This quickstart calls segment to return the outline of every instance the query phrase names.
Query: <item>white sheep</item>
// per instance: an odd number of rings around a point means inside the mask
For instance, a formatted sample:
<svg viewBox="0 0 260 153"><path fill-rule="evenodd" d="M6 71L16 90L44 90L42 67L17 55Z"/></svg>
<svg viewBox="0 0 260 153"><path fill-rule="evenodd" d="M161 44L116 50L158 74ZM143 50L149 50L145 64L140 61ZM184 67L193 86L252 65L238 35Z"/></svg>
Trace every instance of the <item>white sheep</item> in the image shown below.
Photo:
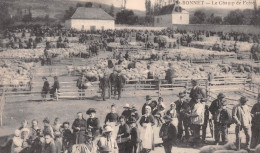
<svg viewBox="0 0 260 153"><path fill-rule="evenodd" d="M248 153L248 151L244 150L235 151L233 150L218 150L213 153Z"/></svg>
<svg viewBox="0 0 260 153"><path fill-rule="evenodd" d="M224 145L209 145L205 146L200 149L200 153L212 153L218 150L232 150L236 149L236 147L234 143L228 143Z"/></svg>

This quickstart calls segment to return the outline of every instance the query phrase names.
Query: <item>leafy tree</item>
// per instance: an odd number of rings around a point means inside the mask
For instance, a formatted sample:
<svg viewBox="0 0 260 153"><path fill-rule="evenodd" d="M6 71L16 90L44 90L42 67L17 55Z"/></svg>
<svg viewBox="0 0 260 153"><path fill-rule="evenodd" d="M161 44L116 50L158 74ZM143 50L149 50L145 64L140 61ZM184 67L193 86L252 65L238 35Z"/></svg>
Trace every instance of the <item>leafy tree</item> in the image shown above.
<svg viewBox="0 0 260 153"><path fill-rule="evenodd" d="M116 14L116 23L119 24L128 24L133 25L137 23L138 22L138 18L135 14L134 16L134 12L131 10L123 10L119 12Z"/></svg>
<svg viewBox="0 0 260 153"><path fill-rule="evenodd" d="M244 23L244 19L245 17L242 11L240 10L232 10L234 11L230 11L229 13L224 19L225 24L236 25L242 25Z"/></svg>
<svg viewBox="0 0 260 153"><path fill-rule="evenodd" d="M27 23L32 21L32 16L31 9L29 9L28 12L28 14L24 15L22 19L23 22Z"/></svg>
<svg viewBox="0 0 260 153"><path fill-rule="evenodd" d="M146 15L151 15L152 11L151 2L151 0L146 0L145 3L146 11Z"/></svg>
<svg viewBox="0 0 260 153"><path fill-rule="evenodd" d="M114 5L112 4L111 6L108 14L114 17Z"/></svg>
<svg viewBox="0 0 260 153"><path fill-rule="evenodd" d="M213 12L209 17L208 17L206 22L208 23L206 24L222 24L222 18L219 16L215 16Z"/></svg>
<svg viewBox="0 0 260 153"><path fill-rule="evenodd" d="M70 7L67 11L66 9L63 19L64 21L70 19L73 14L75 13L76 9L77 8Z"/></svg>
<svg viewBox="0 0 260 153"><path fill-rule="evenodd" d="M201 10L196 10L198 11L195 11L194 15L191 17L190 22L190 23L195 24L203 24L205 22L206 18L206 14Z"/></svg>

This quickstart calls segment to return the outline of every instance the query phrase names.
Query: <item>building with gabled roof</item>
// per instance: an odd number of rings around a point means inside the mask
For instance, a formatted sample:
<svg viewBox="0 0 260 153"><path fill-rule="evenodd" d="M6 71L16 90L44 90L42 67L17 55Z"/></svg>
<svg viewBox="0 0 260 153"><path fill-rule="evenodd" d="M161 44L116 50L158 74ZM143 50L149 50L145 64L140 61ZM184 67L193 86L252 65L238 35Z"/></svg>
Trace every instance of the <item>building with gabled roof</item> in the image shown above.
<svg viewBox="0 0 260 153"><path fill-rule="evenodd" d="M99 30L114 29L115 27L115 23L114 18L104 11L103 9L99 8L92 8L82 7L78 7L77 9L70 19L65 21L65 26L67 29L86 30Z"/></svg>
<svg viewBox="0 0 260 153"><path fill-rule="evenodd" d="M167 5L161 8L157 16L155 16L154 21L154 26L170 26L174 24L189 24L189 12L182 8L178 3L174 3L174 4Z"/></svg>

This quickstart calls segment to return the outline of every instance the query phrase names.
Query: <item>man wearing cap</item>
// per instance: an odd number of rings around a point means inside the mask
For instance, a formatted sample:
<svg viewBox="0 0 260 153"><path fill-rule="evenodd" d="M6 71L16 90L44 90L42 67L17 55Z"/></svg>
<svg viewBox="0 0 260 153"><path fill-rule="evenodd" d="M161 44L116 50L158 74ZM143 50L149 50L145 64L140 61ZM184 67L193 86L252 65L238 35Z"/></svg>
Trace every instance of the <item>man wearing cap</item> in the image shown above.
<svg viewBox="0 0 260 153"><path fill-rule="evenodd" d="M87 127L87 123L85 119L84 120L82 112L78 112L77 115L77 119L75 119L72 125L72 127L74 138L74 144L81 144L85 143L85 134Z"/></svg>
<svg viewBox="0 0 260 153"><path fill-rule="evenodd" d="M97 146L98 144L98 149L99 153L118 153L118 147L115 139L112 138L112 134L113 130L111 126L107 125L104 128L102 137L100 137L100 139L98 141Z"/></svg>
<svg viewBox="0 0 260 153"><path fill-rule="evenodd" d="M99 119L96 116L95 118L96 112L97 111L93 108L91 108L85 113L90 116L89 117L87 120L87 130L91 132L92 132L93 137L96 138L100 135L100 132L101 128Z"/></svg>
<svg viewBox="0 0 260 153"><path fill-rule="evenodd" d="M255 148L259 143L260 145L260 94L258 94L257 103L253 105L252 110L251 108L251 113L253 117L252 120L252 129L251 127L252 132L251 147L251 148Z"/></svg>
<svg viewBox="0 0 260 153"><path fill-rule="evenodd" d="M240 131L243 129L245 133L246 137L246 148L249 149L250 137L249 133L251 126L251 114L247 105L246 106L246 102L249 100L246 97L242 96L239 101L241 103L235 106L234 107L232 112L232 116L236 124L235 132L236 134L236 139L237 149L239 149L238 146L241 143L239 142L240 136Z"/></svg>
<svg viewBox="0 0 260 153"><path fill-rule="evenodd" d="M150 106L151 108L151 99L152 99L150 95L146 95L146 103L143 105L142 110L142 115L146 114L145 113L145 108L146 106ZM153 108L152 109L153 111Z"/></svg>
<svg viewBox="0 0 260 153"><path fill-rule="evenodd" d="M165 121L162 126L159 133L160 138L162 138L163 144L165 151L165 153L171 153L172 147L176 141L177 137L177 130L175 126L171 123L172 121L171 117L167 115L166 114L163 118Z"/></svg>
<svg viewBox="0 0 260 153"><path fill-rule="evenodd" d="M180 92L178 96L179 98L180 99L174 102L176 106L176 109L178 121L178 131L177 138L178 140L182 140L183 130L185 131L185 138L188 139L189 137L189 132L188 128L189 124L189 119L186 114L186 112L187 114L189 110L189 106L188 103L184 100L185 94L182 92ZM183 128L184 126L184 130Z"/></svg>
<svg viewBox="0 0 260 153"><path fill-rule="evenodd" d="M211 104L209 108L209 110L213 117L214 125L214 131L215 143L218 144L220 140L220 133L222 133L222 142L225 143L223 142L227 141L227 127L225 125L221 124L220 117L220 113L223 109L224 107L224 103L225 95L223 93L219 93L216 100L214 100Z"/></svg>
<svg viewBox="0 0 260 153"><path fill-rule="evenodd" d="M199 80L193 80L191 81L192 85L192 88L190 92L190 94L191 102L195 102L195 99L197 95L201 95L202 99L206 98L206 95L204 90L200 87L199 88L198 81Z"/></svg>

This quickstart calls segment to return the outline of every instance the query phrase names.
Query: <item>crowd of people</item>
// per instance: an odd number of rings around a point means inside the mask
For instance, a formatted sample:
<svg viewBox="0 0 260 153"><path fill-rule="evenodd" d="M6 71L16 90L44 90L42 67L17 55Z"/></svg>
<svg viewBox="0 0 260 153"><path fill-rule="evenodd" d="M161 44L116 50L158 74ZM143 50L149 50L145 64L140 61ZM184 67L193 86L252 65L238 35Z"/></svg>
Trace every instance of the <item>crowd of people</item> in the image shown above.
<svg viewBox="0 0 260 153"><path fill-rule="evenodd" d="M235 124L236 144L238 151L241 146L241 130L243 130L246 136L246 140L245 149L255 148L260 142L259 132L260 130L260 93L256 102L251 110L251 112L247 104L248 100L244 95L239 99L239 103L233 107L232 111L227 107L228 103L224 94L220 92L216 99L210 103L207 99L205 92L198 84L197 80L192 80L192 88L189 93L189 99L186 92L180 92L178 95L178 100L170 104L169 110L160 96L157 100L153 100L151 96L147 95L145 99L146 101L141 109L140 116L137 108L128 104L124 105L124 110L120 116L116 111L116 104L111 105L111 111L106 115L104 125L100 121L96 116L96 108L89 108L86 112L88 119L84 119L82 111L77 113L77 117L71 125L68 121L61 123L60 118L55 118L53 125L47 117L43 121L44 127L40 128L37 120L32 120L31 129L28 125L28 121L24 120L20 128L15 131L15 135L13 139L12 151L15 153L29 152L27 153L66 153L70 152L74 153L79 152L92 153L96 152L103 153L135 153L139 152L144 153L150 153L155 147L154 139L156 134L154 129L156 126L161 129L158 134L162 141L162 145L166 153L171 153L172 147L183 143L188 144L192 147L202 143L207 144L206 137L208 125L214 137L216 145L225 145L228 141L228 131L231 124Z"/></svg>

